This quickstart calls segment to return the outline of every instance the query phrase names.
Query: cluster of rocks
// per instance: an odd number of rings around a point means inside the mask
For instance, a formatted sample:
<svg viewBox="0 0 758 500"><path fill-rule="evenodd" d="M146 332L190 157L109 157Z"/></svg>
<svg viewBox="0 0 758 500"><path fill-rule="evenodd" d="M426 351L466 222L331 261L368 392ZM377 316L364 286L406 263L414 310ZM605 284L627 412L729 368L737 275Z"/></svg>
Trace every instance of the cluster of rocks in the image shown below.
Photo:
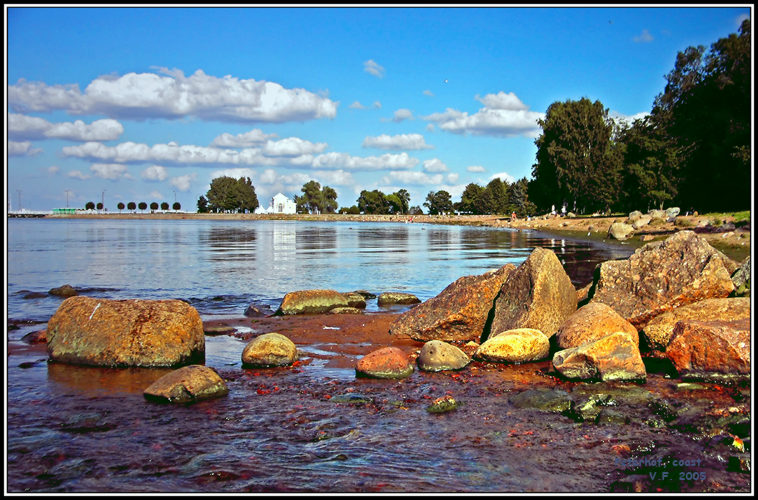
<svg viewBox="0 0 758 500"><path fill-rule="evenodd" d="M610 227L608 231L608 235L618 240L625 240L632 236L635 232L651 224L663 222L675 222L676 218L680 212L679 207L672 207L665 210L654 209L645 214L639 211L632 211L624 222L614 222Z"/></svg>
<svg viewBox="0 0 758 500"><path fill-rule="evenodd" d="M367 305L366 301L370 299L376 299L379 306L386 306L416 304L421 302L414 294L400 292L382 292L378 297L374 294L364 290L342 293L335 290L323 289L290 292L285 295L278 310L274 314L281 315L314 314L360 314Z"/></svg>
<svg viewBox="0 0 758 500"><path fill-rule="evenodd" d="M424 371L462 370L472 360L457 344L476 346L473 358L485 362L524 363L546 359L551 355L555 372L569 379L609 381L616 380L645 381L646 371L641 352L669 360L683 378L743 376L750 373L750 298L736 296L735 290L743 288L746 275L749 289L749 257L741 266L716 250L692 231L681 231L663 241L645 245L627 259L604 262L597 267L592 284L577 291L553 251L537 247L519 267L510 264L478 276L464 276L424 303L409 294L381 294L394 303L418 303L391 323L390 333L424 342L414 363L411 355L396 347L382 347L357 360L356 376L397 379L412 375L415 366ZM204 329L197 310L181 300L111 300L74 296L65 299L48 323L47 339L50 361L113 367L180 367L144 390L147 399L185 403L227 394L226 385L213 369L203 366L205 350ZM368 292L339 293L333 290L311 290L288 293L283 299L277 314L313 314L365 308ZM261 368L292 365L299 356L293 341L273 331L254 338L242 349L242 366Z"/></svg>
<svg viewBox="0 0 758 500"><path fill-rule="evenodd" d="M735 293L744 274L749 275L749 258L740 266L691 231L681 231L663 241L645 245L627 259L604 262L597 267L593 282L580 291L574 288L556 256L549 250L538 248L517 268L510 264L481 275L460 278L435 297L402 314L390 327L391 334L408 336L418 341L435 342L432 352L442 352L441 343L475 342L479 344L473 357L482 361L520 363L546 359L553 350L552 361L554 369L565 378L587 380L646 380L646 371L641 352L669 360L684 379L748 375L750 363L750 300ZM425 344L418 359L419 366L428 366L424 360ZM466 363L465 359L457 364L446 369L461 369Z"/></svg>

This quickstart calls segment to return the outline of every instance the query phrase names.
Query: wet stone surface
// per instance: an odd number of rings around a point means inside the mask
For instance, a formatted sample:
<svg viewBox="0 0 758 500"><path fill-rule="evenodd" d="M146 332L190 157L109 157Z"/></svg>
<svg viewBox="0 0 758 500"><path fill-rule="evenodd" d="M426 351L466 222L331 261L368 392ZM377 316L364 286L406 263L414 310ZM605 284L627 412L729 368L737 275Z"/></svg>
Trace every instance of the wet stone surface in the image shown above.
<svg viewBox="0 0 758 500"><path fill-rule="evenodd" d="M549 361L512 365L475 361L456 372L416 372L401 380L357 378L354 369L356 360L379 347L393 345L412 355L424 344L386 335L393 314L366 317L348 315L287 318L240 319L234 336L220 335L208 339L206 365L215 369L228 386L228 396L189 405L155 405L145 401L142 392L168 370L139 368L115 369L35 362L44 357L44 345L29 345L19 340L28 332L20 328L9 343L7 485L9 492L59 493L64 492L290 492L624 492L750 492L750 386L726 386L705 382L681 390L682 380L651 372L645 383L568 381L554 376ZM242 367L239 354L248 340L275 327L289 336L302 354L293 365L263 369ZM427 410L436 400L448 397L464 404L438 415ZM586 419L579 421L571 414L590 402ZM594 419L589 412L592 407L600 409Z"/></svg>

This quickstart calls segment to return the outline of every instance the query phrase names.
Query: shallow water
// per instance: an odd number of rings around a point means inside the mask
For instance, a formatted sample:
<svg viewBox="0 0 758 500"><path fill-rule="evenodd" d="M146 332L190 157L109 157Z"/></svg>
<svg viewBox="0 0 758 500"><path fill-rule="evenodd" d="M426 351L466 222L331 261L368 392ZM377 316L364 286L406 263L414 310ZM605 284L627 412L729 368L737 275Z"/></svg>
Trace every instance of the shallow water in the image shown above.
<svg viewBox="0 0 758 500"><path fill-rule="evenodd" d="M577 286L588 282L597 261L628 256L630 249L538 237L535 233L463 227L393 224L172 221L53 221L8 220L8 319L19 326L8 331L7 486L9 492L405 492L607 491L610 483L631 473L614 463L614 446L624 445L641 454L656 452L676 457L703 456L702 444L665 429L652 429L642 421L621 427L578 424L564 416L513 407L508 396L537 385L576 390L573 383L557 381L544 373L550 362L507 367L474 363L460 373L416 373L401 382L355 378L353 354L334 364L335 352L324 343L301 346L301 362L297 366L265 370L242 369L240 355L245 342L229 335L206 336L206 364L221 373L231 392L225 397L183 407L146 402L142 390L169 370L155 369L111 369L48 363L44 345L29 346L19 339L43 327L62 299L52 297L22 298L67 283L89 295L111 298L184 298L194 304L204 318L239 317L250 302L275 308L286 291L311 288L333 288L338 290L409 291L426 300L459 277L522 261L537 244L555 250ZM672 397L672 381L653 373L645 385L612 384L615 391L649 390ZM734 404L729 396L709 386L692 400L704 412L714 404ZM429 402L448 393L464 404L455 411L438 415L426 412ZM745 479L707 470L728 491L745 491ZM255 325L236 329L250 334ZM705 491L696 483L688 491ZM369 349L359 338L356 347Z"/></svg>
<svg viewBox="0 0 758 500"><path fill-rule="evenodd" d="M61 299L46 295L49 289L68 283L83 294L107 298L186 299L203 314L241 314L251 302L276 309L285 293L305 289L328 288L344 292L363 288L373 292L400 291L413 293L425 301L461 276L476 274L524 260L536 245L554 250L577 285L589 282L596 263L629 255L632 249L619 245L606 245L545 237L539 233L504 229L420 224L280 221L134 220L88 220L8 219L8 318L47 321L57 308Z"/></svg>

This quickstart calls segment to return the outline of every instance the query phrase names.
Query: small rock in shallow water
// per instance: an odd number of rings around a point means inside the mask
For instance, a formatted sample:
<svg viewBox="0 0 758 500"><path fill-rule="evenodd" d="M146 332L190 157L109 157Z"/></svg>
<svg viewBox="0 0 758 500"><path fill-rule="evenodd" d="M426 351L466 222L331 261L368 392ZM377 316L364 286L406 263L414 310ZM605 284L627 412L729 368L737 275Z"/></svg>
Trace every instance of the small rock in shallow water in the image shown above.
<svg viewBox="0 0 758 500"><path fill-rule="evenodd" d="M278 333L270 332L259 336L249 342L242 351L242 359L243 367L266 367L285 366L290 365L297 360L297 349L294 343L287 337Z"/></svg>
<svg viewBox="0 0 758 500"><path fill-rule="evenodd" d="M202 400L224 396L229 392L223 379L211 368L201 365L189 365L173 371L158 379L144 391L144 397L149 400L158 402L179 403L191 403Z"/></svg>
<svg viewBox="0 0 758 500"><path fill-rule="evenodd" d="M427 411L431 413L443 413L451 411L456 409L461 404L452 397L452 396L448 395L436 399L427 407Z"/></svg>
<svg viewBox="0 0 758 500"><path fill-rule="evenodd" d="M410 376L413 372L413 366L408 355L401 349L394 347L386 347L371 352L359 360L356 367L356 375L376 378L399 379Z"/></svg>
<svg viewBox="0 0 758 500"><path fill-rule="evenodd" d="M60 287L50 289L48 293L52 295L63 297L70 297L78 295L78 293L71 285L67 284Z"/></svg>
<svg viewBox="0 0 758 500"><path fill-rule="evenodd" d="M462 369L470 363L470 358L456 346L439 340L432 340L425 343L420 352L417 362L420 369L426 371L432 371L457 370Z"/></svg>
<svg viewBox="0 0 758 500"><path fill-rule="evenodd" d="M378 306L395 305L405 305L416 304L422 302L414 295L409 293L397 292L386 292L380 294L377 300Z"/></svg>

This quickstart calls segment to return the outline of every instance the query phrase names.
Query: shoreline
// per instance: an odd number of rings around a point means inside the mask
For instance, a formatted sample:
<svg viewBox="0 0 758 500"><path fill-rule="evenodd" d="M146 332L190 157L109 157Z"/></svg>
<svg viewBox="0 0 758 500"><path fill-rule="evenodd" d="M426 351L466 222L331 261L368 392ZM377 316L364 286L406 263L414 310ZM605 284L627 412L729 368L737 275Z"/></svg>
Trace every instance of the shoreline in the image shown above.
<svg viewBox="0 0 758 500"><path fill-rule="evenodd" d="M370 214L366 215L350 214L260 214L167 212L163 213L97 213L87 214L45 215L41 219L108 219L131 220L192 220L247 221L270 220L321 222L382 222L435 224L486 227L534 231L584 241L600 242L615 245L630 245L637 248L652 241L662 240L674 233L683 230L693 230L710 219L707 215L695 216L678 216L676 223L664 223L653 226L646 226L635 232L633 236L623 241L616 240L608 236L608 230L613 223L626 221L626 216L597 216L565 217L546 215L512 221L510 217L497 215L388 215ZM737 228L731 231L715 232L697 232L713 246L739 263L751 254L752 230ZM723 222L731 222L728 216Z"/></svg>

